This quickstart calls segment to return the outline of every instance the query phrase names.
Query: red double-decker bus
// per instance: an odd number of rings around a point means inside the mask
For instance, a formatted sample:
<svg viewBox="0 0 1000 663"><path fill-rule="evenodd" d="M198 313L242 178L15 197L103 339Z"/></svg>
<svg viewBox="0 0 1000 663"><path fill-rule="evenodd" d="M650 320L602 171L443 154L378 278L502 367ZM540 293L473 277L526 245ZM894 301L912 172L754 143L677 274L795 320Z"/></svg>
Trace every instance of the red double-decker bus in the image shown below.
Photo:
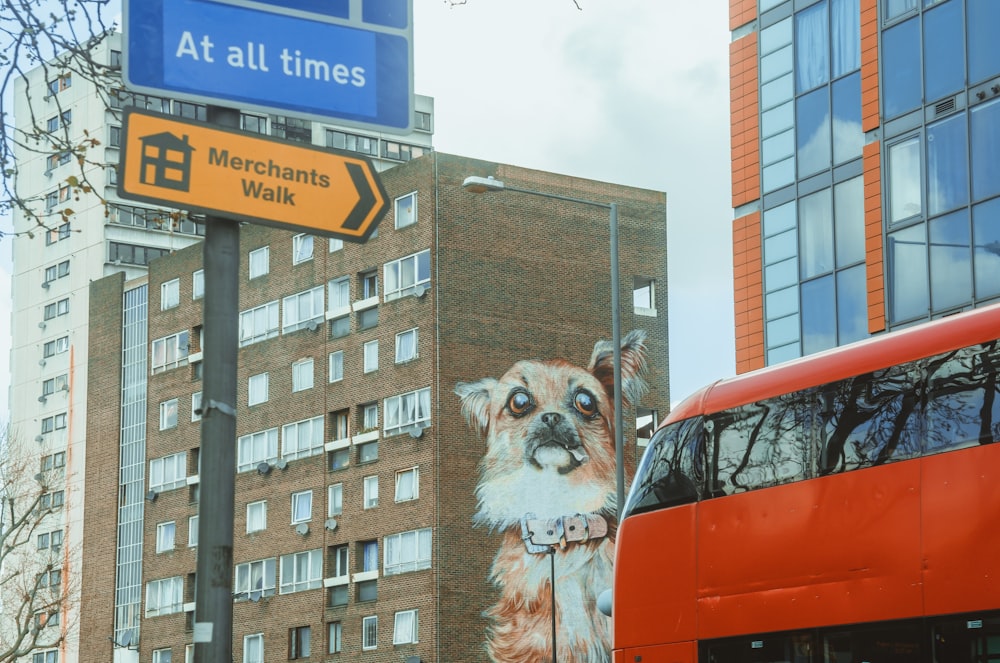
<svg viewBox="0 0 1000 663"><path fill-rule="evenodd" d="M1000 661L1000 443L1000 360L1000 305L979 309L715 383L676 406L652 439L637 470L618 532L613 605L614 663L773 663L954 663Z"/></svg>

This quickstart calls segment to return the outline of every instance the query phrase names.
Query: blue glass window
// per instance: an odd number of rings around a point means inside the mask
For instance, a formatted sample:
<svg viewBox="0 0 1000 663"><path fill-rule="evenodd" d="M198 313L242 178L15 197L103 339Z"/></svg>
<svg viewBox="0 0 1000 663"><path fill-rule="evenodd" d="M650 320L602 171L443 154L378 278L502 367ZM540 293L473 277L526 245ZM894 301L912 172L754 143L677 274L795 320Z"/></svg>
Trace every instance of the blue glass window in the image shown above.
<svg viewBox="0 0 1000 663"><path fill-rule="evenodd" d="M837 346L837 335L836 316L833 275L827 276L802 283L802 350L804 354L809 354Z"/></svg>
<svg viewBox="0 0 1000 663"><path fill-rule="evenodd" d="M793 257L773 264L768 264L765 268L765 285L768 290L775 289L795 284L798 282L798 259Z"/></svg>
<svg viewBox="0 0 1000 663"><path fill-rule="evenodd" d="M776 262L786 258L795 256L795 248L796 236L794 230L790 230L780 234L764 239L764 251L765 261L768 263Z"/></svg>
<svg viewBox="0 0 1000 663"><path fill-rule="evenodd" d="M974 253L975 267L975 296L979 299L1000 295L1000 197L973 207L973 235L976 249Z"/></svg>
<svg viewBox="0 0 1000 663"><path fill-rule="evenodd" d="M964 113L951 117L941 122L927 127L927 205L929 215L935 215L968 203L968 164L966 132L966 117Z"/></svg>
<svg viewBox="0 0 1000 663"><path fill-rule="evenodd" d="M1000 73L1000 49L997 45L997 27L1000 23L1000 4L995 0L967 0L969 79L970 84L977 84Z"/></svg>
<svg viewBox="0 0 1000 663"><path fill-rule="evenodd" d="M769 319L783 317L798 312L798 287L792 286L767 294L765 300L766 314Z"/></svg>
<svg viewBox="0 0 1000 663"><path fill-rule="evenodd" d="M833 79L860 68L860 3L856 0L831 0L831 13L832 55L831 53Z"/></svg>
<svg viewBox="0 0 1000 663"><path fill-rule="evenodd" d="M860 73L855 73L833 83L833 121L832 125L833 159L835 164L843 163L861 156L864 142L861 120L861 96Z"/></svg>
<svg viewBox="0 0 1000 663"><path fill-rule="evenodd" d="M962 209L951 214L931 220L929 226L931 303L933 311L941 311L969 302L972 286L972 274L969 218L967 209Z"/></svg>
<svg viewBox="0 0 1000 663"><path fill-rule="evenodd" d="M795 14L796 28L796 38L795 42L796 52L796 89L801 92L811 89L829 81L829 38L830 34L827 4L825 0Z"/></svg>
<svg viewBox="0 0 1000 663"><path fill-rule="evenodd" d="M794 228L796 221L796 205L794 201L779 206L765 211L763 215L763 230L766 237L787 230Z"/></svg>
<svg viewBox="0 0 1000 663"><path fill-rule="evenodd" d="M837 267L843 267L863 260L865 255L864 201L863 190L863 178L859 176L835 185L834 192L836 253Z"/></svg>
<svg viewBox="0 0 1000 663"><path fill-rule="evenodd" d="M766 333L768 346L773 347L779 345L783 345L798 340L799 336L799 315L792 315L780 319L768 321L766 325Z"/></svg>
<svg viewBox="0 0 1000 663"><path fill-rule="evenodd" d="M796 102L797 113L796 117L798 177L801 178L831 167L831 125L828 87L823 87L798 98Z"/></svg>
<svg viewBox="0 0 1000 663"><path fill-rule="evenodd" d="M761 132L763 136L768 136L793 127L794 117L793 103L790 101L772 109L765 111L761 116Z"/></svg>
<svg viewBox="0 0 1000 663"><path fill-rule="evenodd" d="M972 159L973 200L978 201L1000 193L1000 99L994 99L989 102L975 106L970 111L971 133L970 140Z"/></svg>
<svg viewBox="0 0 1000 663"><path fill-rule="evenodd" d="M924 224L919 224L890 234L888 240L890 313L893 322L926 317L929 309L929 297L927 281L927 250Z"/></svg>
<svg viewBox="0 0 1000 663"><path fill-rule="evenodd" d="M924 49L928 56L924 59L925 73L925 102L932 102L949 94L953 94L965 86L965 68L962 5L961 0L949 0L924 13Z"/></svg>
<svg viewBox="0 0 1000 663"><path fill-rule="evenodd" d="M838 338L840 344L850 343L868 337L867 324L868 320L867 309L866 276L865 265L859 265L852 268L838 272L836 277Z"/></svg>
<svg viewBox="0 0 1000 663"><path fill-rule="evenodd" d="M799 202L799 232L800 244L799 249L801 277L805 279L833 270L834 264L833 219L830 188L801 198Z"/></svg>
<svg viewBox="0 0 1000 663"><path fill-rule="evenodd" d="M922 182L920 162L920 137L913 137L890 146L888 150L889 188L889 222L894 223L921 214L922 210Z"/></svg>
<svg viewBox="0 0 1000 663"><path fill-rule="evenodd" d="M891 19L912 10L916 9L917 5L917 0L886 0L885 4L886 8L886 19Z"/></svg>
<svg viewBox="0 0 1000 663"><path fill-rule="evenodd" d="M883 53L881 70L883 77L883 106L887 119L917 108L922 100L919 17L915 17L882 32Z"/></svg>

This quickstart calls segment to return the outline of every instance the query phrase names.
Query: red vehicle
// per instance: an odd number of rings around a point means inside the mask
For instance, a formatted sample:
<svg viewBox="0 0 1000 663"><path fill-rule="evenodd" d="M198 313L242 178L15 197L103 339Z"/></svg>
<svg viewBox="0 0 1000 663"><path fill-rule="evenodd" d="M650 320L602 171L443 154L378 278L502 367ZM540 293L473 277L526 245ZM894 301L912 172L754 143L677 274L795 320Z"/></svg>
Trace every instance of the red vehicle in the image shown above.
<svg viewBox="0 0 1000 663"><path fill-rule="evenodd" d="M676 406L652 439L637 470L618 532L613 596L614 662L793 663L943 663L1000 661L1000 443L1000 378L1000 306L990 306L715 383Z"/></svg>

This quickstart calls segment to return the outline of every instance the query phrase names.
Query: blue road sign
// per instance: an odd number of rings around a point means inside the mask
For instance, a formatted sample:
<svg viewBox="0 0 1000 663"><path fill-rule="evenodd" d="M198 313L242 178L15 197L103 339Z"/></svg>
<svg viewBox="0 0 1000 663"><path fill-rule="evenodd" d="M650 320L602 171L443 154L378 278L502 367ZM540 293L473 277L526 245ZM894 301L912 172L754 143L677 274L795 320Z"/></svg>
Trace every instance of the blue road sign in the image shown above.
<svg viewBox="0 0 1000 663"><path fill-rule="evenodd" d="M403 134L412 129L413 103L412 34L412 0L265 0L237 5L217 0L124 0L125 47L123 72L127 86L132 90L203 103L341 123Z"/></svg>

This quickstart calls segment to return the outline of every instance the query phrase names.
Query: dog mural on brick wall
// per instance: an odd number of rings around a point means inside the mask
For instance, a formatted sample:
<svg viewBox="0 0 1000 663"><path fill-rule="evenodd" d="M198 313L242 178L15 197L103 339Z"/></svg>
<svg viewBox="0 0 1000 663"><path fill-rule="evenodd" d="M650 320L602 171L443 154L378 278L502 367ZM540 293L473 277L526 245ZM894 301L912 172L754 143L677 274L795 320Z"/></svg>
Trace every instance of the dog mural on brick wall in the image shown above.
<svg viewBox="0 0 1000 663"><path fill-rule="evenodd" d="M587 369L562 360L518 361L501 377L456 384L466 422L486 440L486 452L479 465L475 524L502 534L502 542L491 566L491 580L499 591L499 600L485 612L489 622L485 646L491 660L500 663L535 663L552 660L551 563L555 562L556 658L560 661L603 663L610 661L611 643L610 619L597 611L597 596L611 585L617 521L613 389L613 344L600 340L594 347ZM633 406L645 391L645 333L637 329L622 339L622 391L625 407Z"/></svg>

